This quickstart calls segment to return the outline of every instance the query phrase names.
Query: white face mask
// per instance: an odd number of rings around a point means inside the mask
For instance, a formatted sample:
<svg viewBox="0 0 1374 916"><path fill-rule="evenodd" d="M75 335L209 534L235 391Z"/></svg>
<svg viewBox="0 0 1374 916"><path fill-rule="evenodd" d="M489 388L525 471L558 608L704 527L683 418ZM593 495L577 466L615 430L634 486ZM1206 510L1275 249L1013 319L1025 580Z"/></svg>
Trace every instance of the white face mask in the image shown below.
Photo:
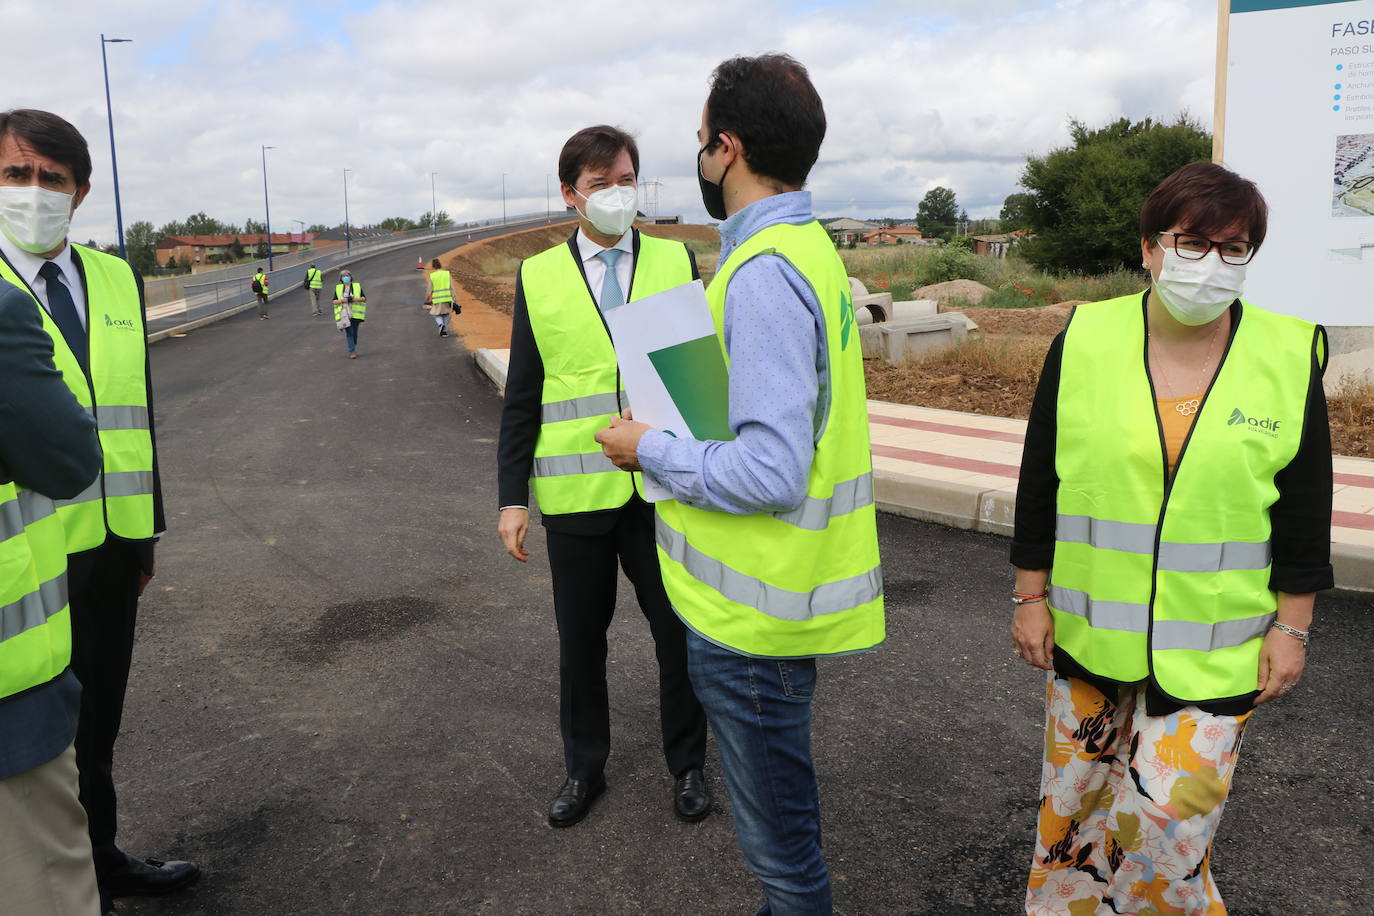
<svg viewBox="0 0 1374 916"><path fill-rule="evenodd" d="M1168 246L1162 246L1164 255L1159 277L1155 280L1154 287L1166 309L1180 323L1189 326L1205 325L1217 319L1242 294L1247 265L1234 265L1225 263L1216 251L1209 252L1204 258L1197 260L1184 259Z"/></svg>
<svg viewBox="0 0 1374 916"><path fill-rule="evenodd" d="M622 186L618 185L599 190L588 196L574 189L587 202L584 215L598 231L608 236L621 236L632 226L637 210L637 188L633 186Z"/></svg>
<svg viewBox="0 0 1374 916"><path fill-rule="evenodd" d="M44 254L61 246L68 233L73 203L73 195L49 190L35 185L19 187L0 187L0 229L17 246L26 252Z"/></svg>

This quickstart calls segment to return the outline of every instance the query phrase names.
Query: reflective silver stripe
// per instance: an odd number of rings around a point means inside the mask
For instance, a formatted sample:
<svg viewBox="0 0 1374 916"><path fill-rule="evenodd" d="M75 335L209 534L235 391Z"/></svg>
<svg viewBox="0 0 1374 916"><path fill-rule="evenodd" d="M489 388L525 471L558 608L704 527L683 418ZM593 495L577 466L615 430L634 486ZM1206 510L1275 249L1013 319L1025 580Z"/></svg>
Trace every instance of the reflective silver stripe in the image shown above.
<svg viewBox="0 0 1374 916"><path fill-rule="evenodd" d="M52 616L61 611L68 603L67 579L65 571L57 577L41 584L38 589L7 605L0 607L0 643L28 630L42 625Z"/></svg>
<svg viewBox="0 0 1374 916"><path fill-rule="evenodd" d="M62 500L56 500L55 503L59 508L102 499L101 477L97 476L95 480L82 491L73 498Z"/></svg>
<svg viewBox="0 0 1374 916"><path fill-rule="evenodd" d="M23 532L28 525L41 520L55 513L56 509L54 502L46 496L27 489L17 489L17 497L0 504L0 540L6 540Z"/></svg>
<svg viewBox="0 0 1374 916"><path fill-rule="evenodd" d="M534 458L533 477L546 477L600 473L619 470L602 452L545 457Z"/></svg>
<svg viewBox="0 0 1374 916"><path fill-rule="evenodd" d="M543 404L541 408L541 422L549 423L603 416L609 414L618 415L621 408L616 395L612 393L604 393Z"/></svg>
<svg viewBox="0 0 1374 916"><path fill-rule="evenodd" d="M1093 628L1143 633L1148 632L1150 614L1148 605L1096 600L1084 592L1052 585L1050 591L1050 601L1055 610L1085 618Z"/></svg>
<svg viewBox="0 0 1374 916"><path fill-rule="evenodd" d="M105 473L105 497L116 497L152 495L153 489L153 475L151 471L130 471L126 472Z"/></svg>
<svg viewBox="0 0 1374 916"><path fill-rule="evenodd" d="M124 430L146 430L150 428L150 420L148 408L141 406L115 406L102 404L97 409L98 426L101 431Z"/></svg>
<svg viewBox="0 0 1374 916"><path fill-rule="evenodd" d="M831 520L872 504L874 500L872 473L866 473L856 478L836 484L831 497L824 499L807 497L797 509L784 513L775 513L774 517L784 522L806 530L825 530Z"/></svg>
<svg viewBox="0 0 1374 916"><path fill-rule="evenodd" d="M1275 612L1263 615L1211 624L1191 621L1156 621L1152 641L1153 648L1157 650L1190 649L1203 652L1239 646L1254 639L1263 637L1276 617Z"/></svg>
<svg viewBox="0 0 1374 916"><path fill-rule="evenodd" d="M1107 549L1131 553L1152 554L1154 547L1156 525L1112 521L1085 516L1060 515L1056 519L1056 540L1069 543L1084 543L1099 549Z"/></svg>
<svg viewBox="0 0 1374 916"><path fill-rule="evenodd" d="M1160 542L1158 568L1165 571L1188 572L1210 572L1266 569L1270 563L1271 550L1268 542L1183 543L1184 542ZM1151 556L1154 550L1155 525L1112 521L1085 516L1061 515L1056 519L1056 538L1058 542L1088 544L1096 548Z"/></svg>
<svg viewBox="0 0 1374 916"><path fill-rule="evenodd" d="M1166 542L1160 544L1158 569L1179 572L1215 572L1231 570L1261 570L1270 567L1271 550L1269 542L1228 542L1217 544L1190 544Z"/></svg>
<svg viewBox="0 0 1374 916"><path fill-rule="evenodd" d="M683 535L661 520L656 518L656 541L669 557L682 565L693 578L714 589L727 599L756 609L776 619L792 621L804 621L822 615L850 610L875 600L882 596L882 572L880 565L860 575L820 585L809 593L790 591L738 572L691 546Z"/></svg>

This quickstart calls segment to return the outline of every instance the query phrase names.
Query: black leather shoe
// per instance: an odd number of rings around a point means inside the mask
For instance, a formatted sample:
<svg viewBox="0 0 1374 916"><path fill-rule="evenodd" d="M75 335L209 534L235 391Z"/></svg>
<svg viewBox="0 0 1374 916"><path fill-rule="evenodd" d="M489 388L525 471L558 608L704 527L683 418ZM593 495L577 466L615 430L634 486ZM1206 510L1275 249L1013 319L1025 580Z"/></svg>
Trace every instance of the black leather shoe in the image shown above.
<svg viewBox="0 0 1374 916"><path fill-rule="evenodd" d="M109 897L119 897L141 895L161 895L181 889L196 881L200 873L199 867L193 863L185 861L163 861L151 858L143 860L120 852L118 860L113 863L102 863L97 870L98 882Z"/></svg>
<svg viewBox="0 0 1374 916"><path fill-rule="evenodd" d="M573 826L585 818L595 799L605 792L606 784L604 777L593 782L568 777L551 803L548 818L549 824L557 829Z"/></svg>
<svg viewBox="0 0 1374 916"><path fill-rule="evenodd" d="M705 818L710 812L711 801L702 770L692 768L675 781L673 801L675 813L679 819L689 822L696 822Z"/></svg>

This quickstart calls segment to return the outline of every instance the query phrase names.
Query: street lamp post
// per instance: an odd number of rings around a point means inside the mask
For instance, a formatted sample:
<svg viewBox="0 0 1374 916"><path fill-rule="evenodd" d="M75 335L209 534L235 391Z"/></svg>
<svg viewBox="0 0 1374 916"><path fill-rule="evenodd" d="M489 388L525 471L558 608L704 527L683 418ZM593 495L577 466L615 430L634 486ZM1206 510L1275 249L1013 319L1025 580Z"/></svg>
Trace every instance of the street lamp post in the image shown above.
<svg viewBox="0 0 1374 916"><path fill-rule="evenodd" d="M432 201L431 216L431 220L432 234L437 234L437 199L435 189L435 178L438 172L430 172L431 182Z"/></svg>
<svg viewBox="0 0 1374 916"><path fill-rule="evenodd" d="M266 239L269 273L273 268L273 249L270 218L270 208L268 196L267 168L265 154L268 149L273 149L277 147L265 145L261 146L263 174L265 214L266 220Z"/></svg>
<svg viewBox="0 0 1374 916"><path fill-rule="evenodd" d="M117 165L109 84L107 59L105 45L109 43L127 43L133 40L119 38L107 39L102 32L101 36L102 63L106 98L113 177L113 183L116 212L117 230L120 258L126 258L125 238L122 223L122 212Z"/></svg>
<svg viewBox="0 0 1374 916"><path fill-rule="evenodd" d="M344 188L344 202L345 214L344 227L346 246L346 250L351 250L351 234L348 211L348 175L351 170L347 168L343 168Z"/></svg>
<svg viewBox="0 0 1374 916"><path fill-rule="evenodd" d="M503 225L507 222L506 207L506 180L507 174L502 172L502 199L503 217L502 221Z"/></svg>

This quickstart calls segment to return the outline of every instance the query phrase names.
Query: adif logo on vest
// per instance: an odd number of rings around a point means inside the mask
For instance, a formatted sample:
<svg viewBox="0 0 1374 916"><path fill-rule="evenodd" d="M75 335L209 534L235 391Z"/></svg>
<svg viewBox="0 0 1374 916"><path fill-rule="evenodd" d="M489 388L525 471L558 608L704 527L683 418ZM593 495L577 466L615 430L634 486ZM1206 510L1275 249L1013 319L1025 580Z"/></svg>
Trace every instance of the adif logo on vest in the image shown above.
<svg viewBox="0 0 1374 916"><path fill-rule="evenodd" d="M1252 431L1261 433L1272 438L1277 437L1281 422L1279 419L1248 417L1235 407L1227 422L1228 426L1244 425Z"/></svg>
<svg viewBox="0 0 1374 916"><path fill-rule="evenodd" d="M104 316L106 327L118 328L131 331L135 330L135 324L132 319L112 319L107 312Z"/></svg>

